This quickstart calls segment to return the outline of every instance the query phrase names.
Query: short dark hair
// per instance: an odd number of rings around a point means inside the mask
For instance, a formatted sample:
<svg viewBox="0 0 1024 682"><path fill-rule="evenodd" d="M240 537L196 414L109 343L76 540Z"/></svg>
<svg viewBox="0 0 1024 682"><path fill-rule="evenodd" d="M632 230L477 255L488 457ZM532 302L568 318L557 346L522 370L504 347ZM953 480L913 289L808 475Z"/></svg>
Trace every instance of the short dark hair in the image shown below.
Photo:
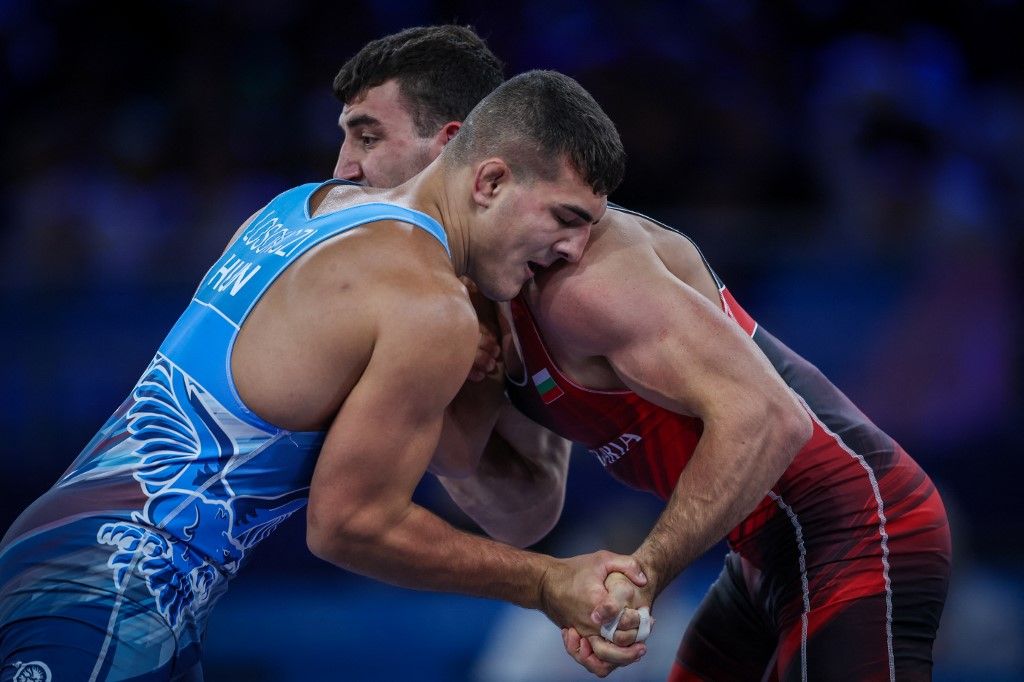
<svg viewBox="0 0 1024 682"><path fill-rule="evenodd" d="M369 89L392 79L397 79L400 94L406 101L418 134L425 137L432 135L448 121L462 121L479 101L502 83L504 76L502 63L470 26L440 25L410 28L369 42L355 55L344 64L334 79L333 92L342 103L349 103Z"/></svg>
<svg viewBox="0 0 1024 682"><path fill-rule="evenodd" d="M443 153L454 163L471 163L490 156L499 156L507 162L515 173L552 180L557 174L558 161L564 157L597 194L609 194L617 188L625 172L625 152L615 125L588 92L572 78L554 71L529 71L508 80L480 102L467 117L458 134L447 144Z"/></svg>

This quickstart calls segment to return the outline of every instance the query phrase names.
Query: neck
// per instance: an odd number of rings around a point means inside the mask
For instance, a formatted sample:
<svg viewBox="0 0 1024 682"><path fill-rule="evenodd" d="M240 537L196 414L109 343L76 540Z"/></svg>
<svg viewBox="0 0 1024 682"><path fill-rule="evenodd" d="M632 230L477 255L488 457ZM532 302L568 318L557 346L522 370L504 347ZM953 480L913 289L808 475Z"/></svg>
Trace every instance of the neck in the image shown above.
<svg viewBox="0 0 1024 682"><path fill-rule="evenodd" d="M470 232L465 211L461 210L459 202L453 195L454 184L440 157L403 185L396 189L396 193L413 208L429 215L437 220L445 231L451 253L451 257L456 276L466 275L469 263Z"/></svg>

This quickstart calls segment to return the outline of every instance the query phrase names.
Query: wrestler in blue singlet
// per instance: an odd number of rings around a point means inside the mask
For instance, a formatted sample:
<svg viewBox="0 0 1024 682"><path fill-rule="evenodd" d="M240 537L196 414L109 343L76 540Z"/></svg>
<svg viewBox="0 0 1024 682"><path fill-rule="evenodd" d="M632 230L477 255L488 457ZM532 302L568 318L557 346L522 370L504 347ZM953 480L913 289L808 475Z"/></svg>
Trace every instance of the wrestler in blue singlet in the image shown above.
<svg viewBox="0 0 1024 682"><path fill-rule="evenodd" d="M17 519L0 543L0 681L201 680L200 649L208 613L256 545L306 502L324 432L289 432L268 424L242 404L232 379L230 359L233 343L248 314L277 277L310 248L349 229L374 221L395 220L416 225L436 237L449 250L442 226L427 215L390 204L369 203L310 218L309 199L324 185L306 184L275 197L212 267L131 393L56 484Z"/></svg>

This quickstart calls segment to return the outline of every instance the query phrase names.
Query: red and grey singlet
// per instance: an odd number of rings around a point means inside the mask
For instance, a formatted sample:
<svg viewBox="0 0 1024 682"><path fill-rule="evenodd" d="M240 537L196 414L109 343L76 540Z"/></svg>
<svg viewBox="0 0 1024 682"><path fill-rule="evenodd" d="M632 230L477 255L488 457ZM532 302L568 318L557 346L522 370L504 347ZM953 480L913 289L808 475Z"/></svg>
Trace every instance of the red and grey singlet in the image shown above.
<svg viewBox="0 0 1024 682"><path fill-rule="evenodd" d="M718 286L722 310L748 333L813 416L814 434L754 511L728 534L729 545L742 562L742 588L764 608L765 627L776 636L775 665L779 678L806 679L808 667L824 671L830 664L814 645L816 634L825 633L869 646L877 653L874 667L846 679L893 679L903 670L909 674L924 655L913 642L927 639L927 668L948 581L950 542L944 507L931 480L894 440L879 429L812 365L756 324L708 266ZM506 381L512 402L527 416L560 435L587 447L611 475L628 485L668 499L702 435L702 421L666 410L627 390L607 391L583 388L562 373L550 354L523 296L511 301L512 321L525 369L525 382ZM722 680L735 675L735 667L693 650L684 639L679 663L699 676ZM857 613L855 625L843 624L840 613ZM872 617L859 612L873 608Z"/></svg>

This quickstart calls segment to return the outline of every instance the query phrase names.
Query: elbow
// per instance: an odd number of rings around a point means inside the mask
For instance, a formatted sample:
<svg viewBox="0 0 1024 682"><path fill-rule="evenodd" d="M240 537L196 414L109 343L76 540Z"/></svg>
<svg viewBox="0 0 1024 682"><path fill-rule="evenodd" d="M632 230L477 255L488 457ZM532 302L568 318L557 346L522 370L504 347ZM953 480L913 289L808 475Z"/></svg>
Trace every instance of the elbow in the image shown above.
<svg viewBox="0 0 1024 682"><path fill-rule="evenodd" d="M526 548L535 544L548 535L560 519L565 499L565 486L561 485L541 491L534 489L540 495L530 498L528 504L520 503L499 509L494 506L488 507L486 514L474 518L491 539L519 548Z"/></svg>
<svg viewBox="0 0 1024 682"><path fill-rule="evenodd" d="M551 523L546 525L533 525L528 528L521 528L512 530L504 529L493 534L489 533L494 540L520 549L525 549L537 543L545 537L553 528L556 523Z"/></svg>
<svg viewBox="0 0 1024 682"><path fill-rule="evenodd" d="M526 526L518 528L511 532L507 533L505 537L495 539L521 549L527 548L537 543L547 536L555 526L560 516L561 508L559 506L558 513L550 515Z"/></svg>
<svg viewBox="0 0 1024 682"><path fill-rule="evenodd" d="M307 511L306 544L311 553L318 558L341 567L349 567L352 557L358 556L358 552L363 551L382 533L382 514L375 516L375 509L351 510L346 507L340 508L330 508L323 504L313 504L312 499Z"/></svg>
<svg viewBox="0 0 1024 682"><path fill-rule="evenodd" d="M337 563L331 559L332 553L327 544L326 539L321 536L314 534L311 530L307 528L306 541L307 547L311 553L317 558L330 563Z"/></svg>
<svg viewBox="0 0 1024 682"><path fill-rule="evenodd" d="M495 541L521 549L527 548L539 541L542 536L538 537L532 533L528 533L517 530L502 529L495 531L488 531L488 535Z"/></svg>
<svg viewBox="0 0 1024 682"><path fill-rule="evenodd" d="M537 503L532 510L518 515L518 520L492 532L488 531L492 538L504 543L520 548L527 548L537 543L545 537L553 530L560 518L563 509L565 496L565 486L553 491L548 499Z"/></svg>
<svg viewBox="0 0 1024 682"><path fill-rule="evenodd" d="M554 528L560 519L564 507L567 484L567 465L571 442L560 440L556 443L551 443L548 452L552 455L549 461L550 465L534 484L539 493L539 498L528 516L530 523L519 524L517 536L508 542L519 548L525 548L535 544L547 536Z"/></svg>
<svg viewBox="0 0 1024 682"><path fill-rule="evenodd" d="M306 543L310 552L319 559L332 563L338 563L333 557L337 556L339 553L335 546L342 539L342 535L339 524L333 523L330 517L321 510L316 509L312 504L307 509Z"/></svg>
<svg viewBox="0 0 1024 682"><path fill-rule="evenodd" d="M476 474L479 466L479 456L475 457L443 457L437 455L428 466L428 471L435 476L450 479L466 479Z"/></svg>
<svg viewBox="0 0 1024 682"><path fill-rule="evenodd" d="M786 467L813 436L813 423L809 412L794 395L790 394L776 408L771 423L775 424L774 432L780 453L784 453Z"/></svg>

